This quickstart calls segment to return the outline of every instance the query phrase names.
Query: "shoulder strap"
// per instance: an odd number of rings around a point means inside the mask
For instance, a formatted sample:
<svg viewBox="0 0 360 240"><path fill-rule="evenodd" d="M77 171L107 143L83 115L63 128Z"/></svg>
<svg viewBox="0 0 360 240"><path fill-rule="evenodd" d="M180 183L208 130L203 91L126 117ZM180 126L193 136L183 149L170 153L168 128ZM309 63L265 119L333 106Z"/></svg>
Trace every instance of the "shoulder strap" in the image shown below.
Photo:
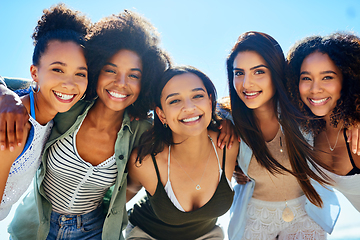
<svg viewBox="0 0 360 240"><path fill-rule="evenodd" d="M158 168L154 154L151 154L151 157L155 168L158 179L160 182L160 176Z"/></svg>
<svg viewBox="0 0 360 240"><path fill-rule="evenodd" d="M223 166L222 167L223 171L225 171L225 167L226 157L226 146L225 144L223 151Z"/></svg>
<svg viewBox="0 0 360 240"><path fill-rule="evenodd" d="M31 117L33 117L36 121L35 113L35 109L34 98L33 91L30 91L29 95L30 97L30 113Z"/></svg>

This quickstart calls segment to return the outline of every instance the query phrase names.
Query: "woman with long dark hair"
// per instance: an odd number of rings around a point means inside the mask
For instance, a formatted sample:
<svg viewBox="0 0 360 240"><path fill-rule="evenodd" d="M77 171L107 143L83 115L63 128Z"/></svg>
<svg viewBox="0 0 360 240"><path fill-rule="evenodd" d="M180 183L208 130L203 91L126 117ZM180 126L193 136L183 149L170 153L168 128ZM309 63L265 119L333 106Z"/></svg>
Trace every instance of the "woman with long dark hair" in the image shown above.
<svg viewBox="0 0 360 240"><path fill-rule="evenodd" d="M338 213L335 210L335 219L331 219L328 201L333 201L337 205L337 199L333 192L323 188L320 184L329 183L327 177L319 170L321 177L317 175L311 170L310 166L319 169L318 165L328 168L320 162L312 146L308 144L298 126L297 120L301 115L289 102L286 92L285 83L285 62L284 55L280 46L271 36L258 32L246 32L240 36L227 59L228 85L229 83L232 116L235 126L242 140L241 142L238 163L243 172L249 177L250 181L244 185L236 185L235 190L235 195L229 228L229 239L326 239L326 232L331 232Z"/></svg>
<svg viewBox="0 0 360 240"><path fill-rule="evenodd" d="M233 197L233 193L230 181L235 165L239 143L235 142L231 149L216 147L213 140L218 138L218 118L215 113L216 99L216 91L214 85L204 73L192 67L178 67L167 70L153 89L156 112L154 119L154 126L142 135L138 150L133 152L128 163L128 200L143 186L147 192L147 198L134 206L129 217L130 224L127 239L224 239L221 228L216 225L216 220L230 208Z"/></svg>

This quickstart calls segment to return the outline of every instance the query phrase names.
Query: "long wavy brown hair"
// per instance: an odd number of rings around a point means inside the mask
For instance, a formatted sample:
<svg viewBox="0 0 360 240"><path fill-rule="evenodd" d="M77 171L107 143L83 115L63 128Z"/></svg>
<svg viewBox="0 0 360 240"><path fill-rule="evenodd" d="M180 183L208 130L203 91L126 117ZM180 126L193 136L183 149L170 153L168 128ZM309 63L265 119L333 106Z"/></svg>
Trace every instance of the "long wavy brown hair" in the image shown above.
<svg viewBox="0 0 360 240"><path fill-rule="evenodd" d="M286 93L285 82L285 60L283 52L277 41L267 34L258 32L247 32L241 35L227 58L227 71L232 113L235 126L241 138L252 150L259 164L264 167L271 173L282 173L287 172L295 176L304 193L311 202L317 206L322 206L322 199L311 184L310 177L321 184L329 184L329 178L319 169L318 165L328 169L318 158L316 152L312 146L308 144L300 130L297 120L303 117L301 113L293 106L291 105ZM249 109L239 97L233 83L234 76L233 67L234 60L239 53L245 51L254 51L261 55L266 62L270 70L273 84L276 91L272 100L274 103L274 112L279 116L278 120L283 129L289 158L291 164L292 170L287 169L274 159L266 145L265 141L252 109ZM310 168L308 163L321 173L321 177L314 173Z"/></svg>

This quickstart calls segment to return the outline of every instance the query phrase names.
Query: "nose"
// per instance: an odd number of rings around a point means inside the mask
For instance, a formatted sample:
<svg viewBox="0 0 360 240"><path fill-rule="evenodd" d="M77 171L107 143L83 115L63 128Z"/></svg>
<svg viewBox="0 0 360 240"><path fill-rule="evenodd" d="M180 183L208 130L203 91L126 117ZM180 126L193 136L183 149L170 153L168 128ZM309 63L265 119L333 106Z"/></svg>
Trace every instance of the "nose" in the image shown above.
<svg viewBox="0 0 360 240"><path fill-rule="evenodd" d="M187 99L185 100L184 101L184 105L183 110L186 112L191 112L195 110L195 106L193 102L192 103L191 99Z"/></svg>
<svg viewBox="0 0 360 240"><path fill-rule="evenodd" d="M253 84L252 85L252 80L251 76L247 75L249 74L244 74L243 83L243 88L247 89L251 87Z"/></svg>
<svg viewBox="0 0 360 240"><path fill-rule="evenodd" d="M76 87L76 80L74 76L71 76L67 77L63 80L62 85L62 87L69 89L72 89Z"/></svg>
<svg viewBox="0 0 360 240"><path fill-rule="evenodd" d="M313 93L317 93L322 91L321 83L320 83L317 81L313 81L311 85L310 92Z"/></svg>
<svg viewBox="0 0 360 240"><path fill-rule="evenodd" d="M117 85L121 87L125 87L127 84L127 80L125 74L118 74L120 75L116 78L115 83Z"/></svg>

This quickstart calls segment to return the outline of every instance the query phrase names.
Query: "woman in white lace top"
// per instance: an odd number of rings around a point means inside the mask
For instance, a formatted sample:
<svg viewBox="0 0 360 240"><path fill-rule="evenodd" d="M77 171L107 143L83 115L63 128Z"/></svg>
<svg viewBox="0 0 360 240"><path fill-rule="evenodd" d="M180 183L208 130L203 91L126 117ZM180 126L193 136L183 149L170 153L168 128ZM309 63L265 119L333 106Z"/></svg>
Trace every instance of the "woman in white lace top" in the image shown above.
<svg viewBox="0 0 360 240"><path fill-rule="evenodd" d="M44 145L51 130L53 117L59 112L64 112L70 109L83 95L87 86L87 65L84 54L84 48L85 42L83 38L87 32L90 21L77 12L71 10L61 4L45 11L35 30L33 36L35 47L33 55L33 63L30 68L31 76L37 87L31 87L21 99L22 103L26 108L29 114L29 123L26 124L21 147L3 149L0 153L1 164L0 173L0 197L1 201L0 210L0 220L4 219L10 211L11 207L20 197L26 190L31 182L34 175L40 164L40 157L42 153Z"/></svg>

